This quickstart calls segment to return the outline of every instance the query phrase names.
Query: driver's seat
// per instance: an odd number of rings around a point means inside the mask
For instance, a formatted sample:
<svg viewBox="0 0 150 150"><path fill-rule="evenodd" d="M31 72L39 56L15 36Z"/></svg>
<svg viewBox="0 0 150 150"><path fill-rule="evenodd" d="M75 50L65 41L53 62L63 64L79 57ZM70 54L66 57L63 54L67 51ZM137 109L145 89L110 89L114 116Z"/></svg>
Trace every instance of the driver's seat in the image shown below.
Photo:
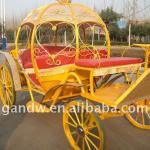
<svg viewBox="0 0 150 150"><path fill-rule="evenodd" d="M75 65L76 63L76 66L88 68L101 68L108 67L121 66L134 64L138 64L143 62L144 61L140 58L136 58L122 57L111 57L113 58L109 58L93 59L80 59L76 60Z"/></svg>

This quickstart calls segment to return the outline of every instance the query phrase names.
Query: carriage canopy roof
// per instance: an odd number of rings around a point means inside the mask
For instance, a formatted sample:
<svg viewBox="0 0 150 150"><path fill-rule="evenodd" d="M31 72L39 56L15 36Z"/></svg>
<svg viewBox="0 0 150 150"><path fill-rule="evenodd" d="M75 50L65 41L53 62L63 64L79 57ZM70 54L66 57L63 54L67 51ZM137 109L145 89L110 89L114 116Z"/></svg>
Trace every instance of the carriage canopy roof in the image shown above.
<svg viewBox="0 0 150 150"><path fill-rule="evenodd" d="M51 21L57 21L66 22L74 24L79 24L83 22L99 22L99 18L97 14L90 8L84 5L76 3L64 2L57 2L46 6L44 6L31 12L24 20L22 23L22 24L31 23L35 25L42 24Z"/></svg>

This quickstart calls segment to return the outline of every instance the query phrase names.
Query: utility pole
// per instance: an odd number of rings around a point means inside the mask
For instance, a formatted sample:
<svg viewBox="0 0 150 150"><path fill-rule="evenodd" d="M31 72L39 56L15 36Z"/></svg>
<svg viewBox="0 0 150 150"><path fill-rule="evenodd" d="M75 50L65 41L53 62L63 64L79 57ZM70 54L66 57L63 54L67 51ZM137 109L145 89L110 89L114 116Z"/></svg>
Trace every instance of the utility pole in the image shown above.
<svg viewBox="0 0 150 150"><path fill-rule="evenodd" d="M93 0L93 10L96 10L96 7L95 0Z"/></svg>
<svg viewBox="0 0 150 150"><path fill-rule="evenodd" d="M133 0L132 13L133 11L132 16L132 20L136 20L136 13L138 6L138 0Z"/></svg>
<svg viewBox="0 0 150 150"><path fill-rule="evenodd" d="M0 5L1 10L0 8L0 15L1 13L0 17L0 21L1 29L1 39L3 36L3 1L1 0Z"/></svg>
<svg viewBox="0 0 150 150"><path fill-rule="evenodd" d="M106 0L104 0L104 9L106 9Z"/></svg>
<svg viewBox="0 0 150 150"><path fill-rule="evenodd" d="M1 7L1 30L2 34L1 32L2 36L1 34L2 44L2 48L4 51L7 47L7 45L6 32L5 34L6 30L5 32L6 22L6 14L5 13L6 11L5 7L6 9L6 4L5 0L1 0L0 6L1 4L0 9Z"/></svg>
<svg viewBox="0 0 150 150"><path fill-rule="evenodd" d="M129 22L129 38L128 36L129 40L128 38L129 42L129 44L128 42L130 48L131 46L131 29L132 25L130 20Z"/></svg>
<svg viewBox="0 0 150 150"><path fill-rule="evenodd" d="M132 4L131 9L129 12L129 15L131 11L131 17L129 17L129 40L128 38L129 43L129 47L131 47L131 43L132 31L132 21L133 23L136 19L136 13L138 6L138 0L133 0L133 4L132 2L131 6ZM129 1L128 3L130 3Z"/></svg>

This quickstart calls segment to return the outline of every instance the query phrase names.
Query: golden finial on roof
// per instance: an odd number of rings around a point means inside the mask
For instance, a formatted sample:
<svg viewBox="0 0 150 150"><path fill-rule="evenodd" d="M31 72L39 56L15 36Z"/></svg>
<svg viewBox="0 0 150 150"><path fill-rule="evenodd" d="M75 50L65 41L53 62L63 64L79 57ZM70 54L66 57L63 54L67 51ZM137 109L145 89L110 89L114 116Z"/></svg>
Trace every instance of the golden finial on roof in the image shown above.
<svg viewBox="0 0 150 150"><path fill-rule="evenodd" d="M57 2L61 3L59 4L64 4L71 3L72 0L57 0Z"/></svg>

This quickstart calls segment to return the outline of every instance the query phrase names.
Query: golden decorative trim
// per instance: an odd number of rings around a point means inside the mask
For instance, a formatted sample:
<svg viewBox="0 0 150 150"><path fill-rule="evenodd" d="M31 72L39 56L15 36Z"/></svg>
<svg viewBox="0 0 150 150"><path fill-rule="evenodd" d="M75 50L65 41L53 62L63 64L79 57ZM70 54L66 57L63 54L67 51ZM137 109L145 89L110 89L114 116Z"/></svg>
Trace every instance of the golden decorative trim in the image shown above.
<svg viewBox="0 0 150 150"><path fill-rule="evenodd" d="M66 4L71 3L71 0L57 0L58 3L62 4Z"/></svg>

